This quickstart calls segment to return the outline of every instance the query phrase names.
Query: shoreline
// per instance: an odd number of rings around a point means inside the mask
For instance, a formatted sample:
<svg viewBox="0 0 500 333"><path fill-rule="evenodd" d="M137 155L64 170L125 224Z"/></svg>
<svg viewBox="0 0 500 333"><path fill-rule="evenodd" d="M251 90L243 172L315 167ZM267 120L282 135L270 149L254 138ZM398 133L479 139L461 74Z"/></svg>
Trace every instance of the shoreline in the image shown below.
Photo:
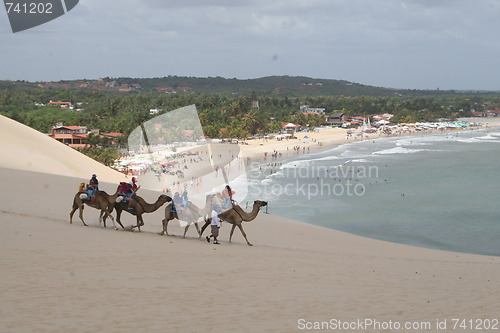
<svg viewBox="0 0 500 333"><path fill-rule="evenodd" d="M186 173L184 178L166 176L165 179L156 181L149 179L148 184L153 188L164 191L172 184L179 182L175 191L180 191L192 180L206 176L217 171L217 165L220 170L224 165L227 169L231 168L230 164L240 164L239 169L243 165L250 170L271 163L279 163L311 154L314 154L329 150L348 143L382 139L384 138L405 137L459 133L463 130L472 130L488 128L484 126L475 128L469 127L464 129L432 130L405 132L394 135L385 135L381 133L363 133L362 139L355 136L347 137L347 129L326 127L320 128L318 132L296 132L297 139L284 139L280 141L273 139L263 139L247 140L246 144L214 143L207 145L187 147L179 152L184 153L188 152L196 154L200 159L201 163L193 163L189 157L179 159L179 169ZM160 158L160 153L143 154L144 158L150 158L155 159ZM496 126L500 126L500 119L487 119ZM146 174L150 172L139 172L132 174L141 178ZM469 118L470 121L483 119ZM294 147L301 148L294 151ZM206 190L208 188L201 186ZM209 154L212 158L208 158ZM161 186L157 183L161 182Z"/></svg>
<svg viewBox="0 0 500 333"><path fill-rule="evenodd" d="M250 158L259 162L271 162L264 159L263 154L267 152L269 157L272 151L287 152L288 156L283 154L283 159L295 155L303 155L286 149L295 145L307 148L317 148L313 151L309 150L308 153L316 153L327 149L331 149L341 145L349 143L381 139L386 138L421 136L439 134L448 134L459 133L464 130L476 130L494 127L500 127L500 118L489 118L485 126L477 127L470 127L463 129L450 129L442 131L438 130L416 131L406 133L402 133L398 135L384 135L377 133L364 133L362 140L355 137L350 138L346 138L346 130L338 128L321 128L328 131L319 135L310 132L302 133L295 133L299 136L298 139L287 139L291 141L284 140L279 142L275 140L267 140L266 144L261 145L261 138L257 144L259 145L253 145L253 140L251 140L249 146L243 145L242 151ZM318 147L316 143L311 141L313 139L322 143L322 147ZM467 118L469 121L482 120L479 118ZM305 141L304 136L308 136L309 142Z"/></svg>

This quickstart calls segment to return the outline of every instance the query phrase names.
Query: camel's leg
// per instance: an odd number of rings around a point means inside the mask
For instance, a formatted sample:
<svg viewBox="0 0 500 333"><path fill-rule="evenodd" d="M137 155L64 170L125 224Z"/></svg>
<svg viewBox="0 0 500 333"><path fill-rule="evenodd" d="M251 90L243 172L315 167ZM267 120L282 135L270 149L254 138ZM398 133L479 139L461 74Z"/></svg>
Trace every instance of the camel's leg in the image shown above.
<svg viewBox="0 0 500 333"><path fill-rule="evenodd" d="M114 208L116 209L116 215L117 213L116 219L117 221L123 229L123 226L121 222L121 214L122 210L118 208Z"/></svg>
<svg viewBox="0 0 500 333"><path fill-rule="evenodd" d="M168 231L167 231L169 219L166 216L165 219L162 220L163 231L162 231L161 235L167 235L168 237Z"/></svg>
<svg viewBox="0 0 500 333"><path fill-rule="evenodd" d="M184 231L183 238L185 238L185 236L189 228L190 224L191 223L187 223L187 224Z"/></svg>
<svg viewBox="0 0 500 333"><path fill-rule="evenodd" d="M246 234L243 229L241 223L237 224L237 225L239 228L242 234L246 241L249 246L251 246L254 244L251 244L248 240L246 236Z"/></svg>
<svg viewBox="0 0 500 333"><path fill-rule="evenodd" d="M101 218L103 214L104 216L104 226L106 229L106 218L108 217L112 220L113 226L115 230L118 230L117 226L116 228L115 219L113 217L107 210L103 209L102 211L101 209ZM122 227L123 229L123 226Z"/></svg>
<svg viewBox="0 0 500 333"><path fill-rule="evenodd" d="M211 220L212 219L207 219L206 221L205 219L205 224L203 225L201 229L200 236L201 237L204 231L208 226L209 224L210 226Z"/></svg>
<svg viewBox="0 0 500 333"><path fill-rule="evenodd" d="M199 222L195 222L194 224L198 233L199 237L200 238L201 238L201 234L200 229L198 223Z"/></svg>
<svg viewBox="0 0 500 333"><path fill-rule="evenodd" d="M117 231L118 229L114 223L115 221L111 214L113 212L114 208L114 206L110 205L109 207L108 205L107 216L108 216L112 219L113 223L114 226ZM118 217L118 209L117 212L117 217L116 222L120 225L123 230L124 228L124 227ZM104 221L106 220L106 216L104 216Z"/></svg>
<svg viewBox="0 0 500 333"><path fill-rule="evenodd" d="M100 212L99 221L99 225L100 227L102 222L104 224L104 228L106 228L106 221L105 217L103 221L104 210L101 210Z"/></svg>
<svg viewBox="0 0 500 333"><path fill-rule="evenodd" d="M79 208L79 216L81 220L84 225L84 226L88 226L87 225L84 221L83 216L84 205L82 204Z"/></svg>
<svg viewBox="0 0 500 333"><path fill-rule="evenodd" d="M72 224L72 218L75 212L78 208L78 206L75 201L74 201L72 209L70 213L70 224Z"/></svg>
<svg viewBox="0 0 500 333"><path fill-rule="evenodd" d="M139 232L141 231L140 228L141 225L145 225L144 224L142 221L142 216L141 214L137 214L137 227Z"/></svg>
<svg viewBox="0 0 500 333"><path fill-rule="evenodd" d="M118 223L122 228L123 230L124 228L124 227L121 222L117 220L116 222L118 222Z"/></svg>
<svg viewBox="0 0 500 333"><path fill-rule="evenodd" d="M233 224L231 229L230 234L229 242L231 242L233 233L236 226L236 224Z"/></svg>

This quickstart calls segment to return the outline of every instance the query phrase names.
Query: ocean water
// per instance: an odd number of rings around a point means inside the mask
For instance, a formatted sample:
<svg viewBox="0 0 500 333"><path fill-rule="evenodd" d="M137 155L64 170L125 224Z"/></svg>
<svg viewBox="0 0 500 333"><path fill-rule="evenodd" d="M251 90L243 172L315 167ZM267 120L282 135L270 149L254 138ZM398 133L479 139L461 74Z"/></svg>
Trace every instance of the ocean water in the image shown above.
<svg viewBox="0 0 500 333"><path fill-rule="evenodd" d="M250 171L247 175L249 183L249 200L269 200L269 210L271 214L285 217L346 232L387 241L451 251L500 256L500 129L480 129L414 137L396 137L350 143L320 153L300 155L279 165L271 164Z"/></svg>

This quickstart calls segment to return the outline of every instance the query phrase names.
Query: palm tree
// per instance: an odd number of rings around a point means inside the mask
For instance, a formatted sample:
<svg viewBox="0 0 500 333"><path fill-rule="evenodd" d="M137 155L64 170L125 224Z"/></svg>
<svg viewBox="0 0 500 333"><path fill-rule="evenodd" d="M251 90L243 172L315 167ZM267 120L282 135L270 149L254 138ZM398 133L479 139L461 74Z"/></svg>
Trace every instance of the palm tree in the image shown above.
<svg viewBox="0 0 500 333"><path fill-rule="evenodd" d="M232 116L237 116L240 112L240 104L238 102L234 101L229 105L229 111Z"/></svg>

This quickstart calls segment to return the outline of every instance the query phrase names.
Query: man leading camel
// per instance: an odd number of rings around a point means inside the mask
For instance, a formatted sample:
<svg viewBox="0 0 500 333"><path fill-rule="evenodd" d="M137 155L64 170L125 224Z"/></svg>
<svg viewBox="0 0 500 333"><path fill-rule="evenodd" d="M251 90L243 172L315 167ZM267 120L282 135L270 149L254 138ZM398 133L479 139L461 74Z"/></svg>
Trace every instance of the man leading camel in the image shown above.
<svg viewBox="0 0 500 333"><path fill-rule="evenodd" d="M211 226L211 235L206 237L207 242L210 243L210 238L214 237L213 238L214 240L213 244L220 244L217 238L219 234L220 224L220 218L218 217L218 213L214 210L212 210L211 215L212 219L210 224Z"/></svg>

